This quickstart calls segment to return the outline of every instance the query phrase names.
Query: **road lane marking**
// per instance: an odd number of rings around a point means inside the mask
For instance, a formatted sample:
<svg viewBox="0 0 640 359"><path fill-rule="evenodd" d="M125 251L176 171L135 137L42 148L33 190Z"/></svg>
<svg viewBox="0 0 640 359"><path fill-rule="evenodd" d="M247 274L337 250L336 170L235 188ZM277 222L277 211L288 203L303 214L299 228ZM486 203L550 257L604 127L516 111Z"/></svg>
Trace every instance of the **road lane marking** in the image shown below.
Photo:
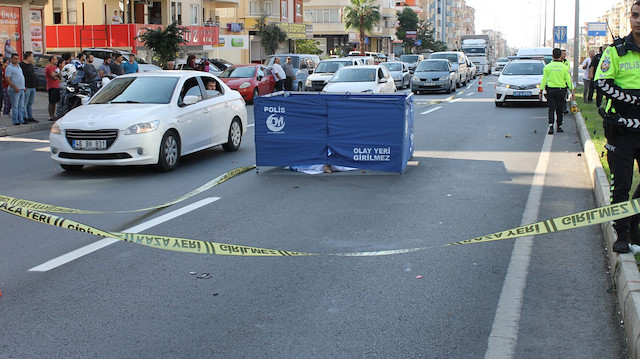
<svg viewBox="0 0 640 359"><path fill-rule="evenodd" d="M30 269L28 271L41 272L45 272L58 267L93 252L120 241L119 239L107 238L98 241L65 254ZM135 233L139 233L145 230L185 214L216 201L221 197L209 197L202 200L178 209L125 230L122 232Z"/></svg>
<svg viewBox="0 0 640 359"><path fill-rule="evenodd" d="M431 109L420 113L422 115L423 115L433 112L442 108L442 106L438 106L436 107Z"/></svg>
<svg viewBox="0 0 640 359"><path fill-rule="evenodd" d="M247 127L252 127L256 124L248 124Z"/></svg>
<svg viewBox="0 0 640 359"><path fill-rule="evenodd" d="M49 143L49 140L42 140L38 139L26 138L7 136L2 136L4 137L0 137L0 142L13 142L34 143Z"/></svg>
<svg viewBox="0 0 640 359"><path fill-rule="evenodd" d="M488 347L485 355L486 359L514 358L518 338L519 324L532 249L533 236L516 239L511 258L500 296L491 332L488 341ZM523 225L536 222L538 218L545 178L549 160L551 147L554 136L545 136L539 160L535 170L521 223Z"/></svg>
<svg viewBox="0 0 640 359"><path fill-rule="evenodd" d="M457 99L453 99L447 102L451 103L455 103L462 100L462 98L455 98Z"/></svg>
<svg viewBox="0 0 640 359"><path fill-rule="evenodd" d="M470 93L469 93L465 96L470 96L474 94L476 92L472 92Z"/></svg>

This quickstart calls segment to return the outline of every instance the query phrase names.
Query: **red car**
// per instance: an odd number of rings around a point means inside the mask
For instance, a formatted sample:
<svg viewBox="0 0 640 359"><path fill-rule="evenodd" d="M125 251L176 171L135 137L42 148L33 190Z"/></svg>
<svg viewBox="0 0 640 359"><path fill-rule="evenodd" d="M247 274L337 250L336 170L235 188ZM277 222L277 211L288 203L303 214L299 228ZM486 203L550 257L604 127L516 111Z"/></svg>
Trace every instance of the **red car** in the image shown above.
<svg viewBox="0 0 640 359"><path fill-rule="evenodd" d="M263 65L259 64L243 64L241 65L233 65L225 69L219 77L224 83L232 89L238 91L247 102L253 102L254 97L266 94L273 92L275 85L275 79L270 69Z"/></svg>

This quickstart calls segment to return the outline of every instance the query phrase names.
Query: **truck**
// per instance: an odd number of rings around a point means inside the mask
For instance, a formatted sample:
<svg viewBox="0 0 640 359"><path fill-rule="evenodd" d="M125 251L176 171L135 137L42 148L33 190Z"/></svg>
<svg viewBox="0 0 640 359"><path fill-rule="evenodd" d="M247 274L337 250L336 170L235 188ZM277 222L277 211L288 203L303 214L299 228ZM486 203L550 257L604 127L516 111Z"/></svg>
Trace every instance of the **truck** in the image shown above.
<svg viewBox="0 0 640 359"><path fill-rule="evenodd" d="M472 62L476 65L478 73L490 74L493 60L493 53L489 35L463 35L461 38L461 49Z"/></svg>

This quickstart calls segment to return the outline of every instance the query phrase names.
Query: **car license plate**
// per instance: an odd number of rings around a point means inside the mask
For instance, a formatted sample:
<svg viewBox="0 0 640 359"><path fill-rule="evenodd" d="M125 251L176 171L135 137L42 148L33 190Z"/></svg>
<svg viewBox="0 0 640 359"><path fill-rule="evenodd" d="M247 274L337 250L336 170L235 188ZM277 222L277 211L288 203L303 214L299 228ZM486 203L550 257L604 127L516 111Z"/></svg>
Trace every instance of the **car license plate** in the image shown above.
<svg viewBox="0 0 640 359"><path fill-rule="evenodd" d="M512 94L515 96L530 96L532 95L530 91L516 91Z"/></svg>
<svg viewBox="0 0 640 359"><path fill-rule="evenodd" d="M426 81L425 86L435 86L437 85L433 82L427 82Z"/></svg>
<svg viewBox="0 0 640 359"><path fill-rule="evenodd" d="M106 140L74 140L73 139L72 144L73 149L78 150L104 150L108 147L107 146Z"/></svg>

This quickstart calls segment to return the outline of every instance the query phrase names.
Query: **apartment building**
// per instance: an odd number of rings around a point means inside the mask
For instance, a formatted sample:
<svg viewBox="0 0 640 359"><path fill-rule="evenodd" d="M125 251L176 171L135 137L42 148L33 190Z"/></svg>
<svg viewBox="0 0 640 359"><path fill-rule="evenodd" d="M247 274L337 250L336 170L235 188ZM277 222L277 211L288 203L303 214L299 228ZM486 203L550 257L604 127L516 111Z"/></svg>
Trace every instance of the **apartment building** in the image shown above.
<svg viewBox="0 0 640 359"><path fill-rule="evenodd" d="M313 38L318 41L323 52L320 56L345 54L352 50L359 50L359 32L354 29L345 29L343 18L344 7L351 5L349 0L310 0L305 4L304 15L304 22L313 24ZM392 51L393 42L396 38L395 34L396 16L396 0L378 0L382 20L365 39L366 51L379 52L389 55Z"/></svg>
<svg viewBox="0 0 640 359"><path fill-rule="evenodd" d="M618 2L614 5L601 16L597 18L597 22L608 22L610 28L612 33L608 33L607 36L597 37L590 37L586 36L586 46L590 49L597 49L604 44L608 44L612 43L612 34L617 36L624 37L628 35L631 31L630 22L630 10L634 1L630 0L626 0ZM582 34L587 34L586 29L584 29Z"/></svg>
<svg viewBox="0 0 640 359"><path fill-rule="evenodd" d="M448 49L453 50L460 48L460 36L475 34L475 9L466 5L466 0L422 0L426 12L425 16L430 21L431 25L435 30L434 37L436 41L441 41L447 44Z"/></svg>

